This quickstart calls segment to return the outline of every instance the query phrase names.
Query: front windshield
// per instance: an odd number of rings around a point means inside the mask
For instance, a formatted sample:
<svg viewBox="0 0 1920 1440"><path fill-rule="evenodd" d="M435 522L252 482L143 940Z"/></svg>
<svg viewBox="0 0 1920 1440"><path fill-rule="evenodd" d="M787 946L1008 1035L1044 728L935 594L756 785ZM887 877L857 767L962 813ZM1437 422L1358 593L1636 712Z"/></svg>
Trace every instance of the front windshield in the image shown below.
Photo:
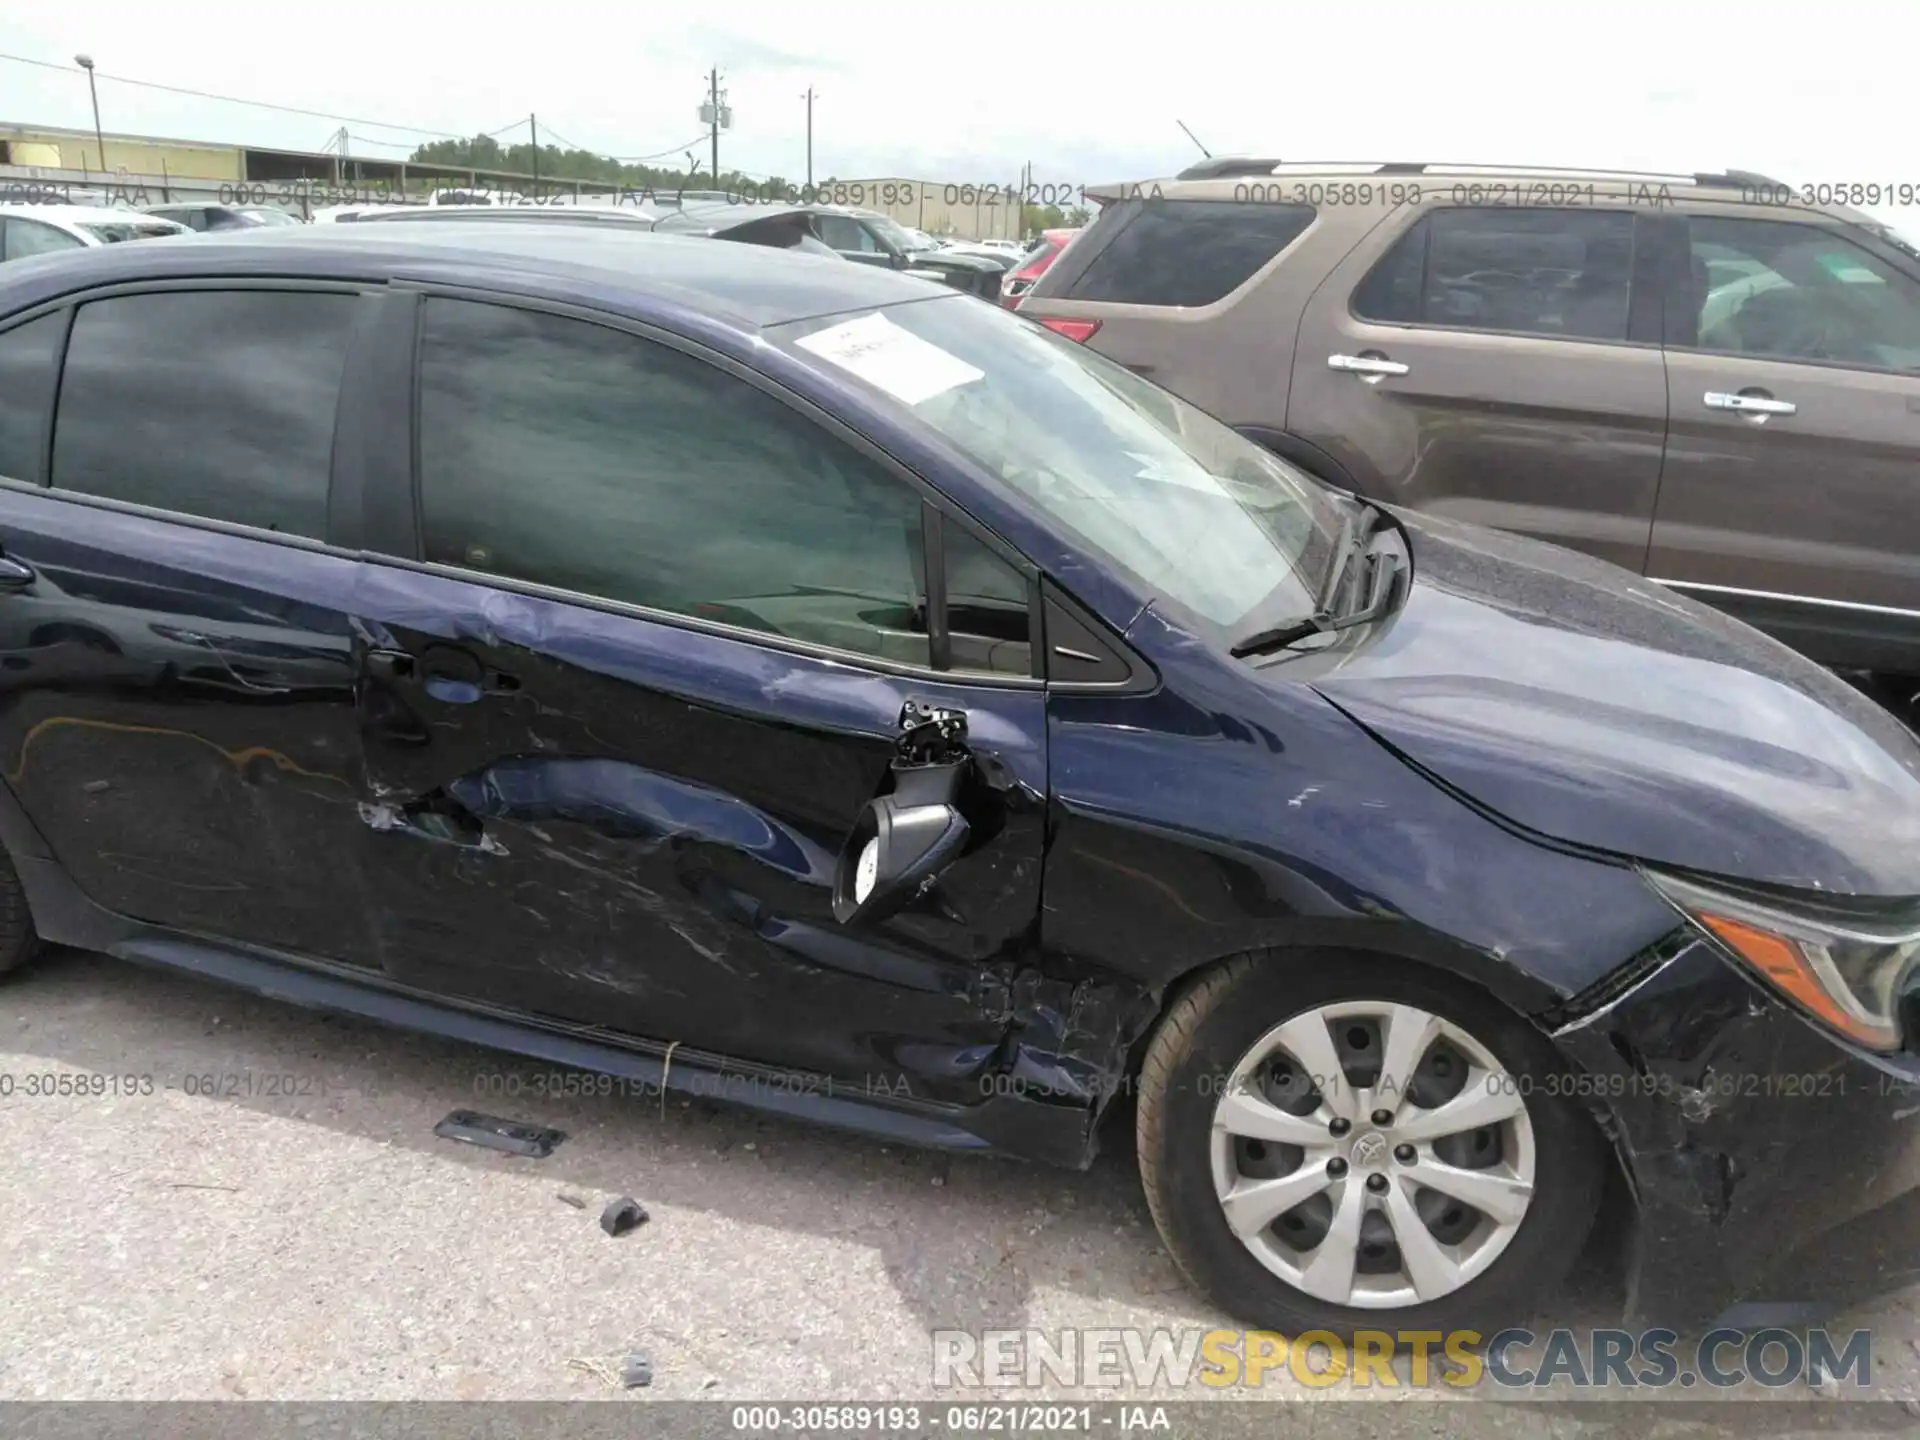
<svg viewBox="0 0 1920 1440"><path fill-rule="evenodd" d="M301 223L297 218L283 211L270 207L248 208L242 212L252 219L264 225L275 226L297 225Z"/></svg>
<svg viewBox="0 0 1920 1440"><path fill-rule="evenodd" d="M894 305L883 313L796 322L770 332L783 343L840 366L911 412L1093 552L1123 568L1141 592L1226 639L1311 612L1346 509L1343 503L1289 465L1194 407L1091 351L993 306L958 297Z"/></svg>
<svg viewBox="0 0 1920 1440"><path fill-rule="evenodd" d="M887 216L874 214L861 217L867 226L895 249L909 253L934 248L923 239L915 239L916 232L909 231Z"/></svg>

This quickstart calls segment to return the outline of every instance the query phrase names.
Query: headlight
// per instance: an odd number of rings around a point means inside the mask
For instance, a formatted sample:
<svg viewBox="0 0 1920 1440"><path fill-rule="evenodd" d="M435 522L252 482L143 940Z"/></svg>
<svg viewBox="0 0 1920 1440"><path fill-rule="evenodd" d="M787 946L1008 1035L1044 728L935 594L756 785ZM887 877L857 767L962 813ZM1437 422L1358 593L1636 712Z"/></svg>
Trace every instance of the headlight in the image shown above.
<svg viewBox="0 0 1920 1440"><path fill-rule="evenodd" d="M1647 872L1648 881L1685 914L1809 1014L1862 1046L1881 1051L1897 1050L1903 1042L1898 1018L1902 990L1920 952L1920 928L1910 916L1900 923L1830 913L1818 916L1796 913L1669 876Z"/></svg>

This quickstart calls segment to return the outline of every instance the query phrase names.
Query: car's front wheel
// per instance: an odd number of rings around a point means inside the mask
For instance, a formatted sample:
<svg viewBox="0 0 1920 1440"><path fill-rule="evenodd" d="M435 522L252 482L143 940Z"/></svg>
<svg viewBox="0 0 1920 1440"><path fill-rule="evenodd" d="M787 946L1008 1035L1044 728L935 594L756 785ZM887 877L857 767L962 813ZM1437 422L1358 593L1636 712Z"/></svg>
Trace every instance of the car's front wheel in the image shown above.
<svg viewBox="0 0 1920 1440"><path fill-rule="evenodd" d="M40 944L28 905L24 888L4 847L0 847L0 973L5 973L25 963L35 955Z"/></svg>
<svg viewBox="0 0 1920 1440"><path fill-rule="evenodd" d="M1595 1126L1553 1082L1554 1052L1524 1021L1470 986L1420 966L1343 954L1245 956L1208 972L1174 1004L1151 1041L1142 1068L1137 1124L1139 1160L1150 1209L1169 1250L1197 1287L1245 1321L1285 1332L1479 1328L1484 1333L1532 1318L1582 1248L1598 1207L1605 1156Z"/></svg>

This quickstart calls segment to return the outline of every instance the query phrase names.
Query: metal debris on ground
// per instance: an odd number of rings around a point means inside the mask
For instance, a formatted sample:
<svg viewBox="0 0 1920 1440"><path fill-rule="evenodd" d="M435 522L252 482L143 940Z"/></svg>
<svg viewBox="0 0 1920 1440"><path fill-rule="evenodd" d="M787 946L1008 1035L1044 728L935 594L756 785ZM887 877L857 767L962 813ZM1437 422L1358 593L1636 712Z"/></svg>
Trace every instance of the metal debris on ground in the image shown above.
<svg viewBox="0 0 1920 1440"><path fill-rule="evenodd" d="M622 1381L625 1388L637 1388L650 1386L654 1377L650 1358L644 1354L636 1352L627 1356L622 1374Z"/></svg>
<svg viewBox="0 0 1920 1440"><path fill-rule="evenodd" d="M586 1209L587 1202L583 1197L567 1192L556 1192L556 1198L565 1204L577 1209Z"/></svg>
<svg viewBox="0 0 1920 1440"><path fill-rule="evenodd" d="M437 1136L532 1158L546 1158L566 1136L565 1132L465 1110L455 1110L438 1124L434 1132Z"/></svg>
<svg viewBox="0 0 1920 1440"><path fill-rule="evenodd" d="M628 1233L649 1219L648 1212L636 1201L630 1197L622 1197L608 1203L600 1218L600 1226L609 1236L618 1237Z"/></svg>

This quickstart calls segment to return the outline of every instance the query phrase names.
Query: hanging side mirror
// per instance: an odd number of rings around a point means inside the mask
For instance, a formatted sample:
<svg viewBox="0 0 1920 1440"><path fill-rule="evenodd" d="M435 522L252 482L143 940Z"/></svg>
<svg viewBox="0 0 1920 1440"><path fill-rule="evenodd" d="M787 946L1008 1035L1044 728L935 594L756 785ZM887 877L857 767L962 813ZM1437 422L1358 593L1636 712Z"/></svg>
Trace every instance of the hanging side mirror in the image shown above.
<svg viewBox="0 0 1920 1440"><path fill-rule="evenodd" d="M930 889L942 871L964 851L971 828L956 804L972 757L966 745L965 713L907 704L901 714L901 733L892 767L894 790L867 803L843 844L836 867L832 896L833 915L841 924L856 928L873 925L895 914Z"/></svg>

